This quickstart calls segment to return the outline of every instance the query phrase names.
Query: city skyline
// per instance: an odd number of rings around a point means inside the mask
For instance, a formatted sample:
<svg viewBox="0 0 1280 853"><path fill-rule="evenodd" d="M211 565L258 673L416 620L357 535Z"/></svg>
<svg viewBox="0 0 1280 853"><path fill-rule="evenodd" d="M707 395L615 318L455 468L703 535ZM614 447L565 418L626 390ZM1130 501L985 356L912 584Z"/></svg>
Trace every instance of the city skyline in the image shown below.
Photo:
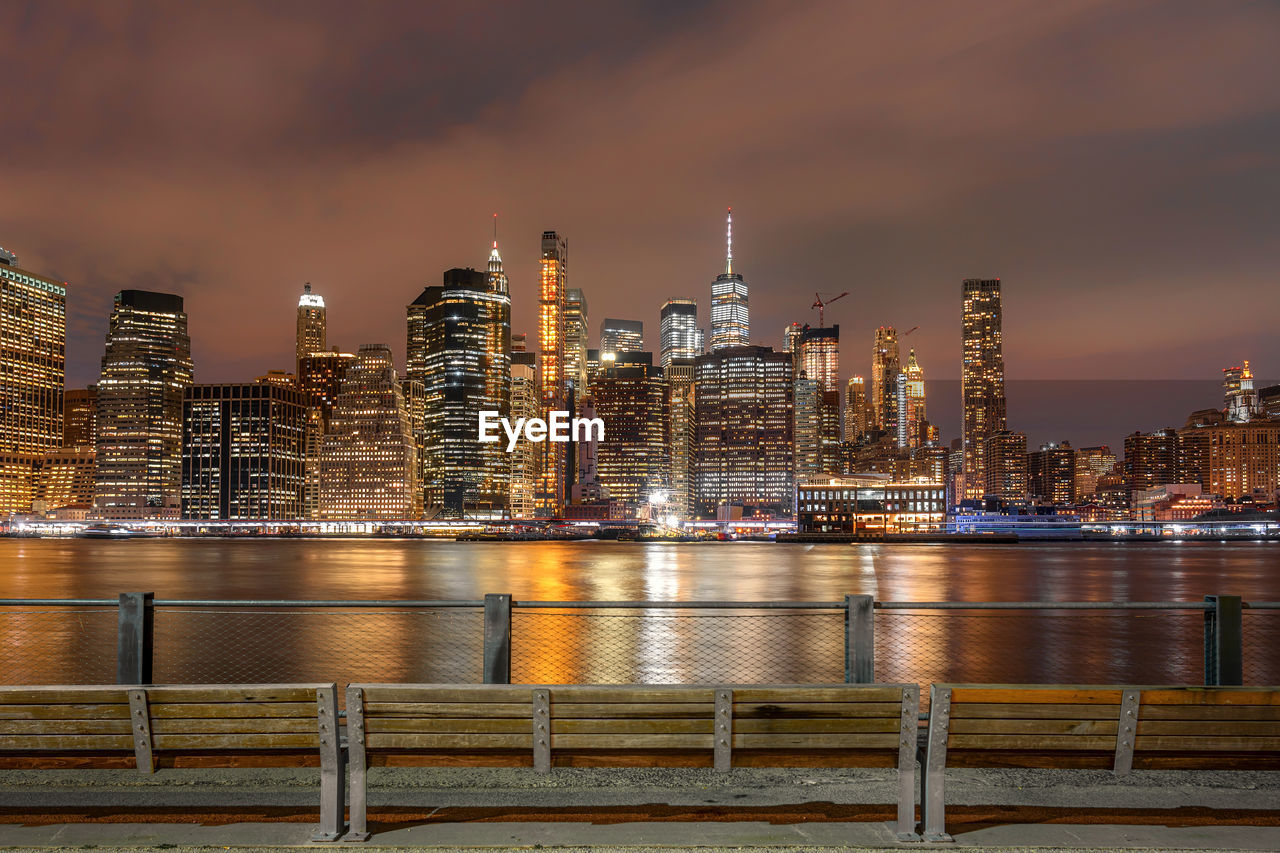
<svg viewBox="0 0 1280 853"><path fill-rule="evenodd" d="M323 6L303 21L229 5L184 19L163 9L125 20L105 11L27 7L6 13L4 68L16 86L0 150L12 168L6 191L21 202L0 212L0 240L31 268L70 283L68 385L91 382L112 294L136 287L178 293L188 302L200 381L233 382L290 362L277 328L306 280L324 294L347 346L386 339L399 363L398 307L445 268L478 264L488 216L501 212L516 331L535 332L537 233L551 227L575 239L575 285L588 292L594 317L633 317L656 329L662 300L698 292L721 265L717 212L736 207L735 264L751 283L752 343L779 346L775 332L794 320L814 324L808 293L850 289L828 318L853 343L879 325L922 326L911 341L931 378L959 378L952 280L998 276L1017 291L1007 303L1009 378L1215 378L1220 364L1280 364L1280 341L1268 330L1280 306L1274 279L1276 108L1275 8L1261 5L1214 10L1172 3L1164 13L1109 5L995 5L974 14L930 7L937 26L918 32L918 9L847 4L778 13L763 7L710 4L573 8L448 13L449 28L408 9L402 42L366 74L335 80L318 60L337 39L355 57L385 54L386 33L376 20L352 32ZM458 45L472 35L503 46L502 59L442 95L435 59L458 49L424 33L452 29ZM742 67L702 49L706 40L728 34L758 61ZM712 104L739 128L728 138L702 119ZM547 68L536 37L552 30L563 48ZM855 346L845 346L840 373L867 373ZM564 179L548 190L540 163L564 162ZM69 57L56 71L31 72L50 51ZM335 103L359 119L338 130L328 123ZM104 92L73 85L103 68ZM232 38L242 58L234 70L219 58ZM1160 323L1144 308L1158 294ZM237 312L250 296L263 310ZM231 316L242 334L225 334Z"/></svg>

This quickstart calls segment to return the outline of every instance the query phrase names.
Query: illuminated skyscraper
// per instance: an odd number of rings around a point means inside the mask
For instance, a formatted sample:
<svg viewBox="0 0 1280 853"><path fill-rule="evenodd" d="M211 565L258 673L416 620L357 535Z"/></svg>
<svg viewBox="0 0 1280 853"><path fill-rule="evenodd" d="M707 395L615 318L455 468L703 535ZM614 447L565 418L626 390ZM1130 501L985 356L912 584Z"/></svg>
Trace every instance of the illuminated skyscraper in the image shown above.
<svg viewBox="0 0 1280 853"><path fill-rule="evenodd" d="M1124 482L1131 498L1134 493L1180 482L1178 466L1178 435L1176 430L1170 427L1147 433L1136 432L1125 437L1123 466Z"/></svg>
<svg viewBox="0 0 1280 853"><path fill-rule="evenodd" d="M660 316L661 320L660 330L661 366L665 370L669 367L674 359L692 359L704 354L704 332L698 325L696 299L670 299L662 307Z"/></svg>
<svg viewBox="0 0 1280 853"><path fill-rule="evenodd" d="M320 491L320 471L323 437L329 425L334 402L341 391L342 381L350 364L354 361L354 354L340 352L336 347L330 352L316 352L304 357L299 363L297 379L299 389L303 394L308 408L304 446L306 474L303 514L305 518L318 518Z"/></svg>
<svg viewBox="0 0 1280 853"><path fill-rule="evenodd" d="M498 412L498 418L509 415L510 387L510 296L492 287L494 277L470 268L445 271L442 286L427 287L408 308L407 379L421 382L425 390L425 445L427 457L422 467L428 512L439 506L452 516L476 510L488 513L507 507L509 465L502 442L483 443L476 440L480 411Z"/></svg>
<svg viewBox="0 0 1280 853"><path fill-rule="evenodd" d="M92 507L95 483L95 452L92 446L75 446L37 456L34 474L34 493L31 507L35 514L59 516L61 511L72 510L74 519L87 516Z"/></svg>
<svg viewBox="0 0 1280 853"><path fill-rule="evenodd" d="M641 321L610 318L604 318L600 328L600 351L602 358L614 355L644 351L643 332L643 325Z"/></svg>
<svg viewBox="0 0 1280 853"><path fill-rule="evenodd" d="M1261 416L1258 395L1254 388L1254 378L1250 368L1249 361L1245 360L1242 365L1223 369L1224 379L1224 411L1228 420L1235 423L1243 423Z"/></svg>
<svg viewBox="0 0 1280 853"><path fill-rule="evenodd" d="M596 415L606 424L605 440L598 443L596 450L599 480L611 499L626 502L632 514L655 493L669 489L671 460L668 389L660 368L652 364L652 352L620 352L614 361L593 380L591 390Z"/></svg>
<svg viewBox="0 0 1280 853"><path fill-rule="evenodd" d="M901 371L897 331L893 326L883 326L876 330L873 352L871 383L871 408L873 428L884 432L896 439L899 421L898 400L898 378Z"/></svg>
<svg viewBox="0 0 1280 853"><path fill-rule="evenodd" d="M870 429L870 417L864 377L854 375L849 379L846 388L844 416L844 440L848 442L859 442Z"/></svg>
<svg viewBox="0 0 1280 853"><path fill-rule="evenodd" d="M807 372L803 368L795 382L793 417L794 457L796 484L804 484L817 481L823 472L823 460L821 434L821 395L818 382L808 377Z"/></svg>
<svg viewBox="0 0 1280 853"><path fill-rule="evenodd" d="M421 514L421 493L417 480L418 464L409 416L389 348L383 344L363 344L345 374L338 397L334 403L329 432L324 436L321 457L319 518L326 520L393 520L418 518Z"/></svg>
<svg viewBox="0 0 1280 853"><path fill-rule="evenodd" d="M1107 445L1077 449L1075 456L1074 491L1074 501L1080 503L1096 493L1099 479L1113 470L1117 461L1116 456Z"/></svg>
<svg viewBox="0 0 1280 853"><path fill-rule="evenodd" d="M1075 500L1075 451L1068 441L1058 443L1043 444L1038 450L1028 452L1028 490L1030 495L1043 501L1060 505L1071 505Z"/></svg>
<svg viewBox="0 0 1280 853"><path fill-rule="evenodd" d="M184 416L181 500L184 519L296 519L302 516L305 479L304 450L307 405L301 390L271 382L238 383L187 387L183 407Z"/></svg>
<svg viewBox="0 0 1280 853"><path fill-rule="evenodd" d="M806 373L809 378L817 383L820 392L839 392L839 325L821 328L803 327L799 342L798 367Z"/></svg>
<svg viewBox="0 0 1280 853"><path fill-rule="evenodd" d="M61 449L63 440L63 398L65 371L66 314L66 285L19 267L17 256L0 247L0 421L0 482L0 512L28 512L31 508L33 471L39 455Z"/></svg>
<svg viewBox="0 0 1280 853"><path fill-rule="evenodd" d="M536 492L538 485L538 445L527 441L520 441L508 456L509 486L509 514L512 519L534 518L536 514ZM540 416L539 397L536 376L536 357L534 353L518 351L512 353L511 374L510 419L514 422L521 417L527 420Z"/></svg>
<svg viewBox="0 0 1280 853"><path fill-rule="evenodd" d="M695 360L695 501L699 514L715 517L719 507L738 506L746 511L772 515L790 515L794 504L793 429L794 384L792 357L768 347L734 347L711 352Z"/></svg>
<svg viewBox="0 0 1280 853"><path fill-rule="evenodd" d="M326 304L320 295L313 293L309 282L304 285L304 290L298 302L296 332L296 355L295 372L300 372L301 359L313 353L324 352L327 348Z"/></svg>
<svg viewBox="0 0 1280 853"><path fill-rule="evenodd" d="M138 290L124 290L115 295L98 386L98 427L96 466L95 512L102 517L122 519L177 518L180 512L183 394L193 381L193 368L182 296Z"/></svg>
<svg viewBox="0 0 1280 853"><path fill-rule="evenodd" d="M898 446L902 448L916 449L924 445L929 439L926 406L925 381L922 369L917 362L913 347L909 352L908 364L899 375L899 410L902 414L899 419L898 436Z"/></svg>
<svg viewBox="0 0 1280 853"><path fill-rule="evenodd" d="M733 272L732 237L732 216L730 207L728 217L726 271L717 276L712 285L710 351L715 351L732 347L746 346L750 345L748 287L742 275Z"/></svg>
<svg viewBox="0 0 1280 853"><path fill-rule="evenodd" d="M695 434L694 359L690 357L674 357L664 368L664 374L669 390L671 465L671 486L669 504L673 512L683 518L690 518L693 514Z"/></svg>
<svg viewBox="0 0 1280 853"><path fill-rule="evenodd" d="M567 404L565 365L565 307L567 276L567 241L553 230L542 233L540 268L539 338L539 365L538 378L541 416L552 410L566 410ZM539 516L557 517L561 515L567 493L567 460L565 443L547 441L539 444L539 485L536 499Z"/></svg>
<svg viewBox="0 0 1280 853"><path fill-rule="evenodd" d="M987 482L984 464L984 438L1007 429L1002 342L1002 309L1000 279L966 279L963 283L963 348L962 379L964 471L963 498L980 498Z"/></svg>
<svg viewBox="0 0 1280 853"><path fill-rule="evenodd" d="M588 326L588 305L582 290L577 288L567 289L565 308L565 372L566 382L571 384L575 392L580 395L585 393L588 384L587 367L587 355L589 331Z"/></svg>
<svg viewBox="0 0 1280 853"><path fill-rule="evenodd" d="M798 322L792 322L784 329L783 342L783 351L789 353L798 358L799 354L801 338L804 332L805 326Z"/></svg>
<svg viewBox="0 0 1280 853"><path fill-rule="evenodd" d="M1028 493L1028 461L1026 435L1020 432L999 431L984 438L984 457L987 461L984 494L1013 502L1025 501Z"/></svg>
<svg viewBox="0 0 1280 853"><path fill-rule="evenodd" d="M63 448L90 447L96 446L97 428L97 385L91 385L84 389L69 389L64 392Z"/></svg>

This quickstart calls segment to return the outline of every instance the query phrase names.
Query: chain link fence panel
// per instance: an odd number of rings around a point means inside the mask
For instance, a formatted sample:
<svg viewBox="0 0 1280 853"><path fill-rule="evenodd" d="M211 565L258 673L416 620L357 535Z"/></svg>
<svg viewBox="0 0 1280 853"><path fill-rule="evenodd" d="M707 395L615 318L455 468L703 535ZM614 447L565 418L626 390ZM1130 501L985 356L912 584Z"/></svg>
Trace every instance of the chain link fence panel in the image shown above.
<svg viewBox="0 0 1280 853"><path fill-rule="evenodd" d="M844 611L790 611L784 612L660 610L516 609L512 615L512 681L516 683L627 683L650 684L677 683L827 683L844 681Z"/></svg>
<svg viewBox="0 0 1280 853"><path fill-rule="evenodd" d="M446 682L476 683L483 680L483 614L479 608L419 608L385 609L346 608L244 609L157 606L154 621L155 645L153 677L157 683L264 683L333 681L341 685L354 682Z"/></svg>
<svg viewBox="0 0 1280 853"><path fill-rule="evenodd" d="M1280 609L1253 610L1244 609L1242 620L1243 646L1243 683L1250 686L1280 686Z"/></svg>
<svg viewBox="0 0 1280 853"><path fill-rule="evenodd" d="M12 685L25 684L112 684L116 678L118 613L115 607L77 607L73 608L17 607L0 609L0 683Z"/></svg>

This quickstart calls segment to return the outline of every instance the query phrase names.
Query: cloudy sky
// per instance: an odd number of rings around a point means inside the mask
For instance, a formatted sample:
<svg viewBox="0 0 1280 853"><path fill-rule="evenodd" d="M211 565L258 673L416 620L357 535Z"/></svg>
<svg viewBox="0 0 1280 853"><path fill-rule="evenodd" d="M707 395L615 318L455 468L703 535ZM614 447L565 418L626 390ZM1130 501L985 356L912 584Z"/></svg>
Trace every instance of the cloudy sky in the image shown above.
<svg viewBox="0 0 1280 853"><path fill-rule="evenodd" d="M603 316L642 319L654 347L660 302L674 296L698 298L705 323L710 281L723 266L723 210L734 206L735 266L750 283L753 341L778 346L786 322L816 322L813 293L852 292L827 313L841 325L844 372L867 373L875 326L921 327L909 338L930 378L959 377L961 278L1003 278L1007 366L1011 379L1215 378L1222 367L1249 357L1261 375L1280 376L1280 5L1270 2L658 2L66 3L0 1L0 244L19 254L22 266L69 281L68 385L94 381L113 292L123 288L166 289L186 296L198 381L236 381L292 364L294 308L304 280L327 298L331 344L387 341L403 359L404 306L448 267L484 265L494 211L513 294L514 330L534 332L539 233L555 228L568 237L570 285L587 292L594 341Z"/></svg>

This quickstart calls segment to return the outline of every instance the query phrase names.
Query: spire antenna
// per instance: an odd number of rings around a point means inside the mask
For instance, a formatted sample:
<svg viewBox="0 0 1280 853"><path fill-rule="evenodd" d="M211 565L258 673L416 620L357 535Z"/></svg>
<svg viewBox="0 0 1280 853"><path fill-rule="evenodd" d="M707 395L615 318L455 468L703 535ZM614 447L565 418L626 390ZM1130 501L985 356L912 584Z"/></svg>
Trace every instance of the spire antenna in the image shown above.
<svg viewBox="0 0 1280 853"><path fill-rule="evenodd" d="M493 248L497 249L497 238L498 218L498 214L495 212L493 215Z"/></svg>
<svg viewBox="0 0 1280 853"><path fill-rule="evenodd" d="M732 262L733 258L732 249L732 208L729 206L727 221L727 249L726 274L732 274Z"/></svg>

